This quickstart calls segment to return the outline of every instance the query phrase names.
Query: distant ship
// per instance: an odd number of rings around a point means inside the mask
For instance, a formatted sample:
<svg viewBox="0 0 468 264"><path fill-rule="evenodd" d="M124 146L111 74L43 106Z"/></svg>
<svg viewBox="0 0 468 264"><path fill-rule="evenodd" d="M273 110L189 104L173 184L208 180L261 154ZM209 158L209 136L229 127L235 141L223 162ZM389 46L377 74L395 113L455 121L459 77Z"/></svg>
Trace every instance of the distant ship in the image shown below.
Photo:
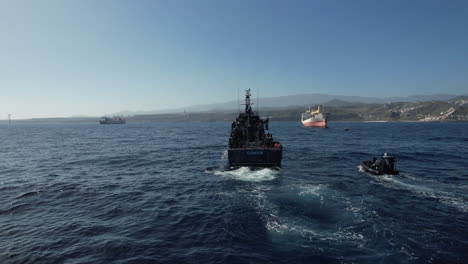
<svg viewBox="0 0 468 264"><path fill-rule="evenodd" d="M269 126L269 118L260 118L252 109L250 101L251 94L250 90L246 90L245 101L245 111L240 113L231 126L231 132L228 144L228 156L229 166L234 167L242 166L257 167L281 167L282 153L282 146L279 141L274 141L272 135L269 133L265 133Z"/></svg>
<svg viewBox="0 0 468 264"><path fill-rule="evenodd" d="M124 118L120 117L115 117L115 116L111 118L106 116L103 116L99 122L101 124L125 124L126 122L126 120Z"/></svg>
<svg viewBox="0 0 468 264"><path fill-rule="evenodd" d="M318 105L316 110L314 110L309 107L309 108L306 112L302 114L301 119L302 122L304 126L309 127L317 127L326 128L327 126L327 120L326 116L323 112L323 107L320 105Z"/></svg>

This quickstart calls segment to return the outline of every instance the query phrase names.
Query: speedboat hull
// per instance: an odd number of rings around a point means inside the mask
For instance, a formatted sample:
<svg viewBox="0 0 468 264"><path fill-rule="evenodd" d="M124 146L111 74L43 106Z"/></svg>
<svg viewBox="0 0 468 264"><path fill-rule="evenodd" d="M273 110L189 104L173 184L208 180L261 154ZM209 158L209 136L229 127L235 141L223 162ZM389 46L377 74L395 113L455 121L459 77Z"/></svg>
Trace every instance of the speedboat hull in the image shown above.
<svg viewBox="0 0 468 264"><path fill-rule="evenodd" d="M363 171L370 173L374 175L395 175L399 174L399 171L397 170L385 170L372 165L374 164L372 161L368 160L361 162L361 167Z"/></svg>
<svg viewBox="0 0 468 264"><path fill-rule="evenodd" d="M368 172L374 175L381 175L384 173L382 173L377 170L373 168L372 167L372 166L365 161L361 163L361 165L362 169L366 172Z"/></svg>

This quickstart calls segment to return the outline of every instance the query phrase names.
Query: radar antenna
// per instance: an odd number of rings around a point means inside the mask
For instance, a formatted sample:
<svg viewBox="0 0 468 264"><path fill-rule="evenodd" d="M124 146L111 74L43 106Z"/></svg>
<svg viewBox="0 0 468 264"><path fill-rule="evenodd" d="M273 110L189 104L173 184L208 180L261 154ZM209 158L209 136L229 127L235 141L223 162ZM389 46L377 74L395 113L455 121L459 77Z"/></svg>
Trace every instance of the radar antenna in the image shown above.
<svg viewBox="0 0 468 264"><path fill-rule="evenodd" d="M238 98L237 102L238 108L238 112L240 112L240 93L239 88L238 86L237 93L238 96L237 100Z"/></svg>

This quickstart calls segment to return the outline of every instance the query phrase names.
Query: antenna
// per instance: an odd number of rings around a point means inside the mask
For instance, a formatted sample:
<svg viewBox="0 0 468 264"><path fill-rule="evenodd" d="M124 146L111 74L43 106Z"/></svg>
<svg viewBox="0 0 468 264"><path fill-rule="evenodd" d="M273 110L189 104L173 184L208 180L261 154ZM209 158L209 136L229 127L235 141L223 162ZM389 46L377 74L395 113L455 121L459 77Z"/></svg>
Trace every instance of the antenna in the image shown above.
<svg viewBox="0 0 468 264"><path fill-rule="evenodd" d="M258 87L257 92L257 113L259 116L259 90L260 90Z"/></svg>
<svg viewBox="0 0 468 264"><path fill-rule="evenodd" d="M239 92L239 88L238 86L237 93L238 97L237 100L238 98L237 102L238 108L238 112L240 112L240 97Z"/></svg>

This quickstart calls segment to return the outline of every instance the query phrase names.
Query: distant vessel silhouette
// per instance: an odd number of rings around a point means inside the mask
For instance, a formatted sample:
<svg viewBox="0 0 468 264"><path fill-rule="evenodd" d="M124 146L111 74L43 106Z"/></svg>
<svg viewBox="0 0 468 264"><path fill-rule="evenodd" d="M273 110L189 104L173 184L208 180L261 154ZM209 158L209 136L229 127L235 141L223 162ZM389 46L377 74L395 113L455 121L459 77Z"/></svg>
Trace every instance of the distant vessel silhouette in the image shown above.
<svg viewBox="0 0 468 264"><path fill-rule="evenodd" d="M323 112L323 107L320 105L318 105L316 110L311 109L311 107L304 113L301 116L301 120L304 126L309 127L317 127L326 128L327 126L327 120L325 115Z"/></svg>
<svg viewBox="0 0 468 264"><path fill-rule="evenodd" d="M229 166L271 167L281 167L282 153L282 146L279 141L274 141L272 135L264 131L268 130L269 118L260 118L252 109L250 101L251 94L250 90L246 90L245 101L245 111L240 113L236 119L232 124L231 128L231 132L228 145L228 156Z"/></svg>
<svg viewBox="0 0 468 264"><path fill-rule="evenodd" d="M126 122L126 120L124 118L117 116L112 117L112 118L105 116L99 120L100 125L101 124L125 124Z"/></svg>

